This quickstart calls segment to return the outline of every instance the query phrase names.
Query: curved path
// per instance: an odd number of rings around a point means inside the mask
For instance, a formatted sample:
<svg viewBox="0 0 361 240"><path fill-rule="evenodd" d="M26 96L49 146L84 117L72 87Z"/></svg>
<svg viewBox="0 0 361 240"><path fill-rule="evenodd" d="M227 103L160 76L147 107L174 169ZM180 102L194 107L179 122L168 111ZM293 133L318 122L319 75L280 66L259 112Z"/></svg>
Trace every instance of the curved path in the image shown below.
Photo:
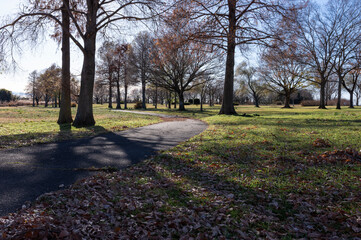
<svg viewBox="0 0 361 240"><path fill-rule="evenodd" d="M119 168L124 168L136 163L146 158L160 150L165 150L175 146L202 132L207 128L207 124L197 120L187 119L184 121L170 121L115 133L108 133L89 138L69 141L38 145L9 150L0 151L0 217L18 209L27 201L32 201L41 194L51 191L58 190L59 186L72 184L77 180L95 173L79 169L94 167L99 168L107 166Z"/></svg>

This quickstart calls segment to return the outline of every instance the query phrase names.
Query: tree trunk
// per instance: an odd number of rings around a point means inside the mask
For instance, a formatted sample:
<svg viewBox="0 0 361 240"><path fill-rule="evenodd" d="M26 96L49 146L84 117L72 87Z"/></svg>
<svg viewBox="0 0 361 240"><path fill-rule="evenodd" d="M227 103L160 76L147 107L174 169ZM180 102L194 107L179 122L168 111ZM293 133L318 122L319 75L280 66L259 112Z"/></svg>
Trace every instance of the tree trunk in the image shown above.
<svg viewBox="0 0 361 240"><path fill-rule="evenodd" d="M224 114L229 115L236 114L233 104L234 77L235 52L236 42L235 40L236 36L236 0L228 0L229 16L229 23L228 28L229 32L227 38L227 51L226 68L224 86L222 106L219 114Z"/></svg>
<svg viewBox="0 0 361 240"><path fill-rule="evenodd" d="M142 109L146 109L146 83L144 69L142 68L141 78L142 86Z"/></svg>
<svg viewBox="0 0 361 240"><path fill-rule="evenodd" d="M323 79L321 80L320 89L320 102L319 109L326 109L325 102L325 87L327 82L325 82L327 81Z"/></svg>
<svg viewBox="0 0 361 240"><path fill-rule="evenodd" d="M350 101L349 108L354 108L353 102L353 98L354 92L352 91L349 92L350 96Z"/></svg>
<svg viewBox="0 0 361 240"><path fill-rule="evenodd" d="M170 98L172 98L171 93L169 90L168 106L168 109L172 109L171 108L172 99Z"/></svg>
<svg viewBox="0 0 361 240"><path fill-rule="evenodd" d="M260 107L259 104L259 99L257 95L255 93L254 95L255 107L259 108Z"/></svg>
<svg viewBox="0 0 361 240"><path fill-rule="evenodd" d="M112 109L113 108L112 105L112 84L111 77L109 77L109 90L108 95L109 93L108 104L108 108Z"/></svg>
<svg viewBox="0 0 361 240"><path fill-rule="evenodd" d="M283 108L291 108L290 103L290 97L291 93L287 91L285 93L285 104Z"/></svg>
<svg viewBox="0 0 361 240"><path fill-rule="evenodd" d="M341 75L339 73L338 76L339 79L338 82L338 87L337 104L336 109L341 109L341 97L342 83L343 79Z"/></svg>
<svg viewBox="0 0 361 240"><path fill-rule="evenodd" d="M54 99L54 106L56 109L58 105L57 100L57 96L55 94Z"/></svg>
<svg viewBox="0 0 361 240"><path fill-rule="evenodd" d="M127 100L128 90L128 86L126 85L124 86L125 88L124 103L124 109L127 109Z"/></svg>
<svg viewBox="0 0 361 240"><path fill-rule="evenodd" d="M49 98L47 94L45 96L45 103L44 107L48 107Z"/></svg>
<svg viewBox="0 0 361 240"><path fill-rule="evenodd" d="M32 106L35 107L35 88L34 83L35 85L35 80L34 78L33 83L32 98Z"/></svg>
<svg viewBox="0 0 361 240"><path fill-rule="evenodd" d="M174 109L178 108L177 107L177 94L175 91L174 96Z"/></svg>
<svg viewBox="0 0 361 240"><path fill-rule="evenodd" d="M179 97L179 110L181 111L185 111L184 100L184 98L183 91L179 91L178 95Z"/></svg>
<svg viewBox="0 0 361 240"><path fill-rule="evenodd" d="M155 97L155 109L157 109L158 97L158 87L156 84Z"/></svg>
<svg viewBox="0 0 361 240"><path fill-rule="evenodd" d="M69 24L70 26L69 15L69 0L63 0L62 13L62 64L61 95L61 102L59 101L60 108L59 115L57 123L60 124L70 123L73 122L71 110L71 98L70 75L70 40L69 33L70 29Z"/></svg>
<svg viewBox="0 0 361 240"><path fill-rule="evenodd" d="M95 74L95 61L96 39L96 33L97 31L96 22L97 13L99 5L97 0L87 0L87 8L88 6L87 16L86 31L84 39L83 63L81 75L81 85L79 98L79 102L76 116L73 125L77 127L94 126L95 122L93 114L93 94Z"/></svg>
<svg viewBox="0 0 361 240"><path fill-rule="evenodd" d="M119 76L116 82L117 86L117 104L116 109L121 109L121 102L120 104L121 100L120 87Z"/></svg>

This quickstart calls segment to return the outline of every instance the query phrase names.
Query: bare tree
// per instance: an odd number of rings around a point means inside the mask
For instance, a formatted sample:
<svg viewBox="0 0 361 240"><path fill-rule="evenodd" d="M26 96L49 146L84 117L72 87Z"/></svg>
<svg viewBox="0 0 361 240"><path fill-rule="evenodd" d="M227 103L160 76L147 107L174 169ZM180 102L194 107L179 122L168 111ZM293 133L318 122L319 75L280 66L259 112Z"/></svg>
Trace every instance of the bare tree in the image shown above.
<svg viewBox="0 0 361 240"><path fill-rule="evenodd" d="M106 30L113 26L116 30L117 28L114 24L122 20L131 21L146 20L156 15L155 14L154 8L163 1L161 0L142 0L138 1L134 0L111 0L107 1L103 0L96 0L78 1L74 0L70 4L68 11L70 22L70 27L73 31L68 32L70 38L81 51L83 54L83 66L81 76L81 86L79 100L79 104L73 125L77 127L90 126L95 124L92 105L95 71L95 58L96 42L98 33L106 34ZM58 13L61 9L60 2L54 1L54 4L36 0L29 0L29 5L24 7L22 11L11 24L4 26L5 31L17 24L27 28L31 26L46 28L45 23L37 20L47 19L54 22L62 27L62 22Z"/></svg>
<svg viewBox="0 0 361 240"><path fill-rule="evenodd" d="M259 107L260 101L263 96L266 89L265 85L261 78L257 75L257 69L253 67L248 67L246 62L244 62L239 65L238 66L236 70L236 75L239 75L241 79L241 85L246 86L245 88L248 93L252 96L255 107Z"/></svg>
<svg viewBox="0 0 361 240"><path fill-rule="evenodd" d="M298 15L298 45L303 57L300 62L308 68L309 75L307 79L313 83L319 85L320 89L320 103L319 108L324 109L326 108L325 99L326 95L325 90L327 82L334 71L334 67L333 60L336 54L337 44L336 30L337 24L336 20L330 21L324 17L320 11L321 8L315 4L311 4Z"/></svg>
<svg viewBox="0 0 361 240"><path fill-rule="evenodd" d="M154 42L153 38L149 32L140 32L136 37L132 44L132 50L130 58L131 59L131 63L138 72L140 77L140 81L142 86L142 108L146 110L146 85L150 78L151 70L150 72L151 58L151 49L153 48Z"/></svg>
<svg viewBox="0 0 361 240"><path fill-rule="evenodd" d="M187 8L178 8L167 16L161 35L156 41L154 49L152 53L152 81L155 85L166 89L173 92L178 95L179 105L179 110L185 110L184 103L184 92L188 91L195 87L204 83L209 75L213 74L213 70L215 70L219 54L210 47L205 44L189 40L190 32L194 31L192 22L189 18L189 13ZM175 104L177 103L175 95Z"/></svg>
<svg viewBox="0 0 361 240"><path fill-rule="evenodd" d="M254 44L258 44L265 41L273 36L272 31L268 31L268 24L275 13L281 13L286 7L286 1L272 0L244 0L240 1L234 0L221 1L215 0L190 0L195 8L194 14L202 23L196 37L205 41L224 50L227 55L226 62L223 99L220 114L236 114L233 104L234 78L235 54L236 45L244 49L247 45Z"/></svg>
<svg viewBox="0 0 361 240"><path fill-rule="evenodd" d="M341 95L342 85L346 86L345 83L345 77L357 67L357 60L356 60L361 43L360 39L361 37L361 12L357 9L361 8L361 5L359 1L351 0L330 0L328 3L328 8L326 14L326 19L335 26L336 49L335 48L336 53L333 60L334 68L338 78L338 86L337 109L341 109ZM353 92L356 82L346 91L352 91L351 96Z"/></svg>
<svg viewBox="0 0 361 240"><path fill-rule="evenodd" d="M32 106L35 107L35 100L37 95L38 95L37 91L38 92L37 86L38 74L36 70L32 71L34 72L31 72L28 78L29 82L27 86L26 87L25 91L32 97Z"/></svg>

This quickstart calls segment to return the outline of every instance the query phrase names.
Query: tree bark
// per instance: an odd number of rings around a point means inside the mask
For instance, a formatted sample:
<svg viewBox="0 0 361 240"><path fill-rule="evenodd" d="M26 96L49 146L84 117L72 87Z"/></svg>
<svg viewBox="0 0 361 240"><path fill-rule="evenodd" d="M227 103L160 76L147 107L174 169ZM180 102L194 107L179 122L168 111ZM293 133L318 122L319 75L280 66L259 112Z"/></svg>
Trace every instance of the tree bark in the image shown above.
<svg viewBox="0 0 361 240"><path fill-rule="evenodd" d="M219 114L224 114L229 115L236 114L233 103L234 78L235 51L236 43L235 38L236 40L236 0L228 0L229 16L229 30L227 38L227 51L226 68L224 86L222 106Z"/></svg>
<svg viewBox="0 0 361 240"><path fill-rule="evenodd" d="M285 93L285 104L283 108L291 108L290 103L290 97L291 93L287 91Z"/></svg>
<svg viewBox="0 0 361 240"><path fill-rule="evenodd" d="M120 87L119 76L116 82L117 86L117 104L116 109L121 109L121 103L120 105L121 99L120 91Z"/></svg>
<svg viewBox="0 0 361 240"><path fill-rule="evenodd" d="M112 105L112 84L111 77L109 77L109 90L108 95L109 93L108 104L108 108L112 109L113 108Z"/></svg>
<svg viewBox="0 0 361 240"><path fill-rule="evenodd" d="M168 105L168 109L171 109L172 99L171 100L172 96L172 95L170 91L169 92Z"/></svg>
<svg viewBox="0 0 361 240"><path fill-rule="evenodd" d="M97 13L99 5L97 0L87 0L87 8L88 6L87 15L86 32L84 38L84 48L83 53L84 57L81 75L81 85L79 98L79 102L76 116L73 125L77 127L93 126L95 123L92 106L93 100L93 93L95 74L95 61L96 39L97 28L96 25Z"/></svg>
<svg viewBox="0 0 361 240"><path fill-rule="evenodd" d="M337 98L337 104L336 109L341 109L341 96L342 84L342 80L343 80L341 75L339 73L338 75L338 79L339 77L338 84L338 90L337 95L338 93Z"/></svg>
<svg viewBox="0 0 361 240"><path fill-rule="evenodd" d="M155 97L155 109L157 109L158 97L158 87L156 84Z"/></svg>
<svg viewBox="0 0 361 240"><path fill-rule="evenodd" d="M69 7L69 0L63 0L62 13L62 68L61 91L61 102L59 101L60 108L59 115L57 123L60 124L70 123L73 122L71 110L71 103L70 72L70 40L69 33L70 29L69 12L68 13Z"/></svg>
<svg viewBox="0 0 361 240"><path fill-rule="evenodd" d="M327 80L321 79L320 90L320 102L319 109L326 109L325 102L325 87L327 82L325 81Z"/></svg>
<svg viewBox="0 0 361 240"><path fill-rule="evenodd" d="M144 69L140 70L142 71L141 75L142 91L142 108L145 109L146 109L146 83Z"/></svg>
<svg viewBox="0 0 361 240"><path fill-rule="evenodd" d="M184 100L184 95L183 91L179 91L178 95L179 99L179 110L181 111L185 111ZM175 100L176 102L176 99Z"/></svg>
<svg viewBox="0 0 361 240"><path fill-rule="evenodd" d="M125 88L124 103L124 109L127 109L127 100L128 90L128 86L126 85L124 86Z"/></svg>
<svg viewBox="0 0 361 240"><path fill-rule="evenodd" d="M355 92L351 91L349 92L350 96L350 99L349 108L354 108L353 101L354 95L353 97L354 93Z"/></svg>

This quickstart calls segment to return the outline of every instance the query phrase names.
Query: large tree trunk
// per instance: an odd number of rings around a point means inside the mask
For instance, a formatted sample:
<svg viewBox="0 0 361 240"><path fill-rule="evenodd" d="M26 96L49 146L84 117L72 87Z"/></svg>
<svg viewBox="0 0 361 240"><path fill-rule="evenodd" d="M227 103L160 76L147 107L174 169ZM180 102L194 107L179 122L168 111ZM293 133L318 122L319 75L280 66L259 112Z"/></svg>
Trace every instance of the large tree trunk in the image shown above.
<svg viewBox="0 0 361 240"><path fill-rule="evenodd" d="M319 109L326 109L325 102L325 88L327 81L323 79L321 80L320 89L320 102Z"/></svg>
<svg viewBox="0 0 361 240"><path fill-rule="evenodd" d="M259 98L256 93L252 94L254 95L254 102L255 100L254 104L255 102L255 107L259 108Z"/></svg>
<svg viewBox="0 0 361 240"><path fill-rule="evenodd" d="M224 86L222 106L219 114L225 114L229 115L236 114L233 103L234 78L235 53L236 41L235 43L236 33L236 0L228 0L229 16L229 24L228 28L229 32L227 38L227 51L226 68Z"/></svg>
<svg viewBox="0 0 361 240"><path fill-rule="evenodd" d="M79 102L76 116L73 125L77 127L94 126L95 122L93 114L93 93L95 73L95 61L96 39L96 34L97 30L96 23L97 13L99 5L97 0L87 0L87 8L88 6L87 16L86 31L84 39L84 48L83 53L84 57L81 75L81 85L79 98Z"/></svg>
<svg viewBox="0 0 361 240"><path fill-rule="evenodd" d="M283 108L291 108L290 103L290 97L291 93L287 91L285 91L285 103Z"/></svg>
<svg viewBox="0 0 361 240"><path fill-rule="evenodd" d="M61 92L61 102L59 102L60 108L59 115L57 123L60 124L70 123L73 122L71 110L71 102L70 71L70 40L69 33L70 29L69 24L70 26L69 15L69 0L63 0L62 13L62 69Z"/></svg>
<svg viewBox="0 0 361 240"><path fill-rule="evenodd" d="M337 95L338 93L337 98L337 104L336 109L341 109L341 98L342 82L343 80L341 75L339 73L338 75L338 79L339 77L338 84L338 90Z"/></svg>
<svg viewBox="0 0 361 240"><path fill-rule="evenodd" d="M354 108L353 102L353 98L354 92L352 91L349 92L350 96L350 101L349 108Z"/></svg>
<svg viewBox="0 0 361 240"><path fill-rule="evenodd" d="M185 111L184 100L184 96L183 91L179 91L178 95L179 97L179 110L181 111Z"/></svg>

